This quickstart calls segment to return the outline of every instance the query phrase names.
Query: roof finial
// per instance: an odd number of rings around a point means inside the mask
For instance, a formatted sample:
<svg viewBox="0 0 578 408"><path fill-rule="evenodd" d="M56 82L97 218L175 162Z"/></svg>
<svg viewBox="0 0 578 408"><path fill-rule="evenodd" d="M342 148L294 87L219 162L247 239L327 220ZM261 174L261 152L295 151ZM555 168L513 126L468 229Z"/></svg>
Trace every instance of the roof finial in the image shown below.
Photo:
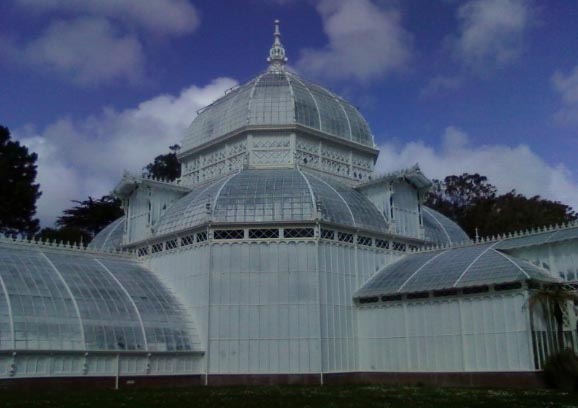
<svg viewBox="0 0 578 408"><path fill-rule="evenodd" d="M266 58L270 65L269 69L274 71L283 70L284 65L287 61L285 50L280 40L281 34L279 28L279 20L275 20L274 40L273 44L269 52L269 58Z"/></svg>

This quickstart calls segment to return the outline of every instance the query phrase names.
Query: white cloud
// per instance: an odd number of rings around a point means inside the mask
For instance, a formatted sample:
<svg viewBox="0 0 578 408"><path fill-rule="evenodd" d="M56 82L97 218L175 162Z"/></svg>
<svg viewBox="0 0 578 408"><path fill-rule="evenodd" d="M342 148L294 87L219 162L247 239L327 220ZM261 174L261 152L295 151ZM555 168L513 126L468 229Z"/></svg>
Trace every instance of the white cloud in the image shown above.
<svg viewBox="0 0 578 408"><path fill-rule="evenodd" d="M560 94L564 106L554 115L554 119L559 123L564 124L578 124L578 66L576 66L570 73L566 75L557 70L552 77L552 83L556 91Z"/></svg>
<svg viewBox="0 0 578 408"><path fill-rule="evenodd" d="M317 5L317 9L322 18L324 30L330 41L324 49L305 49L297 63L297 68L312 75L344 79L363 81L381 77L393 71L399 71L407 64L411 57L412 40L410 34L401 26L401 17L399 11L393 7L385 8L378 7L370 0L320 0Z"/></svg>
<svg viewBox="0 0 578 408"><path fill-rule="evenodd" d="M387 172L409 167L417 162L427 177L441 179L448 175L466 173L478 173L484 175L503 193L515 189L520 193L530 196L537 195L566 204L578 210L578 182L577 175L572 173L562 163L552 167L525 145L513 147L502 145L471 146L467 134L454 127L448 127L445 131L441 148L437 149L420 141L412 142L402 145L387 143L381 146L381 152L377 164L378 171Z"/></svg>
<svg viewBox="0 0 578 408"><path fill-rule="evenodd" d="M94 85L102 83L109 83L121 79L133 82L138 81L142 78L145 58L140 41L133 35L123 35L111 25L108 20L99 18L81 18L72 20L61 20L51 23L41 36L26 45L19 51L14 45L12 55L22 62L29 64L44 70L52 70L78 84L87 85Z"/></svg>
<svg viewBox="0 0 578 408"><path fill-rule="evenodd" d="M522 51L524 35L532 23L534 13L529 0L471 0L459 7L457 14L459 22L459 32L457 37L452 40L454 55L465 65L475 71L481 72L486 69L498 67L509 63L516 59Z"/></svg>
<svg viewBox="0 0 578 408"><path fill-rule="evenodd" d="M52 223L63 210L70 207L70 200L87 198L89 195L95 197L108 193L126 170L138 172L156 156L167 152L170 145L180 142L183 132L196 115L196 111L223 95L225 91L237 83L230 78L220 78L203 87L192 86L183 90L179 95L161 95L139 104L136 108L119 111L108 108L97 114L78 121L65 118L60 119L40 131L29 125L13 132L14 136L38 155L38 181L41 186L42 195L38 203L38 215L44 225Z"/></svg>
<svg viewBox="0 0 578 408"><path fill-rule="evenodd" d="M421 98L425 98L442 93L456 90L462 85L463 79L462 77L454 77L438 76L431 79L423 89L421 90L420 95Z"/></svg>
<svg viewBox="0 0 578 408"><path fill-rule="evenodd" d="M144 29L157 33L173 35L190 33L198 27L200 22L198 13L194 6L186 0L69 0L65 1L59 0L16 0L16 2L30 10L40 13L53 12L65 12L117 19L123 23L130 22L139 26Z"/></svg>
<svg viewBox="0 0 578 408"><path fill-rule="evenodd" d="M163 38L191 33L198 28L200 21L198 14L194 6L186 0L71 0L67 1L55 0L13 0L25 9L27 13L36 13L42 15L46 25L36 38L25 38L24 32L4 33L0 38L0 57L11 64L15 62L34 67L43 72L56 72L63 78L78 85L89 86L116 83L141 83L146 69L146 58L143 41L157 33L157 38ZM159 41L151 41L152 45L158 45Z"/></svg>

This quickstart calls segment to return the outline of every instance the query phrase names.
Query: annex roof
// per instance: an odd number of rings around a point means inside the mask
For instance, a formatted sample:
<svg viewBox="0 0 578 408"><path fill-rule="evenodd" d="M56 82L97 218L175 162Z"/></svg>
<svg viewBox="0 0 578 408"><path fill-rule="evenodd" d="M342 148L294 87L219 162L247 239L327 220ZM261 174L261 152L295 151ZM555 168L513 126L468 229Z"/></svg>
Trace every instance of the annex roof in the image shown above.
<svg viewBox="0 0 578 408"><path fill-rule="evenodd" d="M501 240L495 242L448 249L410 254L400 260L381 269L355 293L355 297L396 294L457 288L532 280L551 282L559 282L544 270L524 260L506 254L496 249Z"/></svg>

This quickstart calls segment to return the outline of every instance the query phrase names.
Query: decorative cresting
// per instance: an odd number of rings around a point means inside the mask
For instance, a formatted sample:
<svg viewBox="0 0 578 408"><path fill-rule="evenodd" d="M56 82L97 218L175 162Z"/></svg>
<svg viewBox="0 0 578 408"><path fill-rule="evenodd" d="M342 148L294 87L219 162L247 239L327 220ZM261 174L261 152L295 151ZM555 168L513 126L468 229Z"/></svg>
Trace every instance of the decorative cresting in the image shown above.
<svg viewBox="0 0 578 408"><path fill-rule="evenodd" d="M270 65L269 70L272 71L278 71L283 70L283 68L288 59L287 59L285 50L280 40L281 34L279 28L279 20L275 20L274 41L272 46L269 52L269 56L267 59Z"/></svg>

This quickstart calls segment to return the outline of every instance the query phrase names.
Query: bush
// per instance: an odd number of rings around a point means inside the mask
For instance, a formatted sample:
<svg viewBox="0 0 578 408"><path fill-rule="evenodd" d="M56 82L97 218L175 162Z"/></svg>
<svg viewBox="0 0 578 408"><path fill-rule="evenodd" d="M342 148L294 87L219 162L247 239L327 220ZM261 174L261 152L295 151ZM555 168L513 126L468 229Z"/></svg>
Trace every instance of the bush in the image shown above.
<svg viewBox="0 0 578 408"><path fill-rule="evenodd" d="M549 356L546 360L544 366L544 378L547 386L567 391L578 391L578 356L572 349L566 349Z"/></svg>

